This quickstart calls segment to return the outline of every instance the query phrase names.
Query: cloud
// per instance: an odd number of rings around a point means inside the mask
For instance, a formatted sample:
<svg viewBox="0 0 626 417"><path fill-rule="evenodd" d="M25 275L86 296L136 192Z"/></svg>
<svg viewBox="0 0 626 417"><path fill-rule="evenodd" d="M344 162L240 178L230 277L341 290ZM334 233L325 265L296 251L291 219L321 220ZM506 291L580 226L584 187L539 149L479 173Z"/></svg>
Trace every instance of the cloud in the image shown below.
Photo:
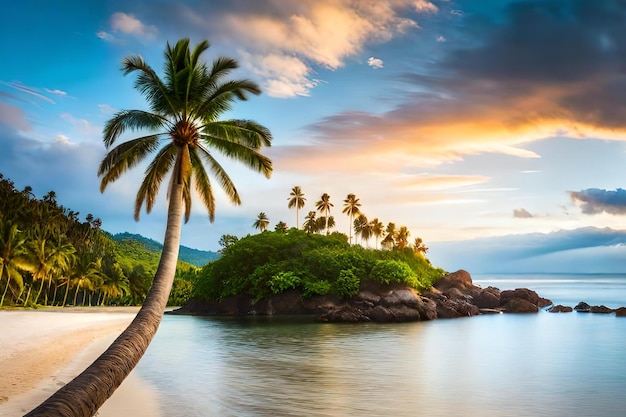
<svg viewBox="0 0 626 417"><path fill-rule="evenodd" d="M20 108L9 105L0 101L0 125L4 124L5 125L11 128L19 131L23 131L27 132L32 130L32 126L25 116L23 111Z"/></svg>
<svg viewBox="0 0 626 417"><path fill-rule="evenodd" d="M513 212L513 217L516 218L532 218L534 217L530 212L523 208L518 208L520 209L514 209Z"/></svg>
<svg viewBox="0 0 626 417"><path fill-rule="evenodd" d="M428 167L460 160L468 156L488 153L508 155L524 158L539 158L539 154L526 147L533 142L556 137L604 139L626 141L626 106L622 103L626 93L626 28L616 16L626 17L626 7L614 2L540 2L518 1L508 5L499 13L480 15L478 11L458 29L454 39L468 39L449 49L445 49L431 67L396 76L404 86L388 93L388 101L396 103L389 111L375 112L347 110L324 118L307 127L314 140L306 157L285 151L288 169L316 170L319 165L306 161L312 154L329 163L338 163L349 158L361 169L388 170L379 166L395 167L398 172L415 166Z"/></svg>
<svg viewBox="0 0 626 417"><path fill-rule="evenodd" d="M53 94L61 96L67 96L67 93L64 91L59 90L57 89L51 90L46 88L45 91L51 94Z"/></svg>
<svg viewBox="0 0 626 417"><path fill-rule="evenodd" d="M72 115L68 113L62 113L60 117L67 122L76 128L79 134L83 135L87 139L95 139L99 140L101 132L101 127L95 126L90 122L88 120L84 119L77 118Z"/></svg>
<svg viewBox="0 0 626 417"><path fill-rule="evenodd" d="M100 110L103 113L109 115L115 113L116 109L116 108L108 104L98 104L97 106Z"/></svg>
<svg viewBox="0 0 626 417"><path fill-rule="evenodd" d="M449 270L465 269L473 273L511 273L566 272L584 273L595 272L615 273L623 271L624 247L626 243L626 231L603 228L586 227L572 230L560 230L550 233L535 233L494 237L452 242L430 242L429 260L435 265L440 265ZM581 256L591 252L596 256ZM612 253L613 249L619 249L619 254Z"/></svg>
<svg viewBox="0 0 626 417"><path fill-rule="evenodd" d="M436 39L437 42L446 42L447 39L443 36L438 36Z"/></svg>
<svg viewBox="0 0 626 417"><path fill-rule="evenodd" d="M57 104L53 100L46 96L40 93L37 88L32 87L24 85L20 82L2 82L6 85L17 90L25 93L47 102L53 104Z"/></svg>
<svg viewBox="0 0 626 417"><path fill-rule="evenodd" d="M111 34L107 32L103 31L98 31L97 33L96 31L96 36L101 39L107 41L114 41L115 39L115 37Z"/></svg>
<svg viewBox="0 0 626 417"><path fill-rule="evenodd" d="M225 42L234 43L239 46L239 53L246 58L243 65L250 69L255 69L259 75L263 74L263 88L272 97L293 97L307 94L317 83L313 76L316 67L333 70L343 67L348 59L357 57L364 49L366 45L386 42L411 30L419 28L418 23L399 14L408 7L419 13L435 13L438 9L434 4L423 0L396 0L392 2L379 2L336 0L308 0L297 2L256 2L251 7L249 2L234 1L230 10L211 22ZM189 18L198 25L207 24L195 18ZM284 62L290 62L287 67L280 66Z"/></svg>
<svg viewBox="0 0 626 417"><path fill-rule="evenodd" d="M626 190L619 188L613 191L595 188L591 188L577 192L569 192L571 198L574 203L580 206L582 213L587 214L599 214L605 212L610 214L621 215L626 214Z"/></svg>
<svg viewBox="0 0 626 417"><path fill-rule="evenodd" d="M424 13L435 13L439 11L438 7L432 3L428 1L424 0L416 0L412 3L416 11Z"/></svg>
<svg viewBox="0 0 626 417"><path fill-rule="evenodd" d="M139 20L134 15L121 12L117 12L112 15L110 19L110 23L111 27L114 32L121 32L125 34L133 35L144 38L153 39L158 33L158 29L152 25L146 25ZM105 36L100 38L108 40L107 32L98 32L97 36L100 37L99 33Z"/></svg>
<svg viewBox="0 0 626 417"><path fill-rule="evenodd" d="M464 14L465 13L461 10L455 9L456 10L452 10L451 9L450 14L457 16L463 16Z"/></svg>
<svg viewBox="0 0 626 417"><path fill-rule="evenodd" d="M378 69L383 68L383 64L384 64L382 60L377 58L371 57L370 57L367 62L369 66L375 69Z"/></svg>

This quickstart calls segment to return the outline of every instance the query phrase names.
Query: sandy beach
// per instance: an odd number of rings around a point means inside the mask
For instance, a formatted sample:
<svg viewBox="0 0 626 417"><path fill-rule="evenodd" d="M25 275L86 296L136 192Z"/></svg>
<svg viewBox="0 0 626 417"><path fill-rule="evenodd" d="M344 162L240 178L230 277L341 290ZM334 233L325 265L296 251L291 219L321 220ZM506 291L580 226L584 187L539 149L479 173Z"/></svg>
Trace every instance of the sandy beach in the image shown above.
<svg viewBox="0 0 626 417"><path fill-rule="evenodd" d="M0 416L20 416L37 406L61 386L67 383L98 357L133 319L139 307L86 308L60 308L36 310L0 310ZM157 395L147 382L142 381L134 370L107 402L99 410L98 417L116 417L121 415L144 416L160 416Z"/></svg>

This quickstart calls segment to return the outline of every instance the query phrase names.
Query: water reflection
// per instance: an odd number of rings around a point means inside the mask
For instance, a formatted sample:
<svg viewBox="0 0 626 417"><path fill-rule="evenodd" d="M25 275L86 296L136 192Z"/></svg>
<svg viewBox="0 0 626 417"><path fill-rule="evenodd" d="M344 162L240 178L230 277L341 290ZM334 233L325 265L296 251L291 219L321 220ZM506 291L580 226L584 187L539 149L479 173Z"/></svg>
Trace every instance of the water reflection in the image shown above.
<svg viewBox="0 0 626 417"><path fill-rule="evenodd" d="M166 316L153 343L138 367L139 374L159 389L165 415L184 417L209 416L459 416L563 416L580 415L623 416L626 402L622 394L626 388L626 357L623 344L626 339L626 319L608 315L571 313L553 314L543 311L535 315L490 315L463 319L401 324L320 324L307 319L253 319L245 320ZM626 295L623 286L618 296Z"/></svg>

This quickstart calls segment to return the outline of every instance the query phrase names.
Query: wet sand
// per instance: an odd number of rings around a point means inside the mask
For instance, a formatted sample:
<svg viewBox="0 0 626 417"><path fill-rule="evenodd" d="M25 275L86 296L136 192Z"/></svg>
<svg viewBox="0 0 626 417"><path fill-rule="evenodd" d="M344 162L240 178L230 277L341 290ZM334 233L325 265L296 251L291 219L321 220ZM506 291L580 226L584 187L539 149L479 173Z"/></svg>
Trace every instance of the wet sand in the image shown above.
<svg viewBox="0 0 626 417"><path fill-rule="evenodd" d="M55 308L36 310L0 310L0 416L20 416L37 406L59 388L76 376L98 357L133 319L139 307L94 307L90 308ZM111 417L123 415L142 416L160 416L157 393L133 371L98 412L98 417Z"/></svg>

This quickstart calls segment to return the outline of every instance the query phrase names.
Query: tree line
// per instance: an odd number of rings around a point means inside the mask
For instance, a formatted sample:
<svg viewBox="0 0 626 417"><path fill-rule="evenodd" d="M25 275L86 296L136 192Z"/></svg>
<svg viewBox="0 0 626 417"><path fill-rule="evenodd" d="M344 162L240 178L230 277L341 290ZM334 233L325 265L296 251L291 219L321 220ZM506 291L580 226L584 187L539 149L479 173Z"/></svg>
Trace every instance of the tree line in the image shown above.
<svg viewBox="0 0 626 417"><path fill-rule="evenodd" d="M416 237L412 242L408 241L411 234L406 226L398 226L393 222L388 222L386 226L377 217L370 220L361 210L360 199L350 192L343 201L342 213L349 217L349 243L352 244L353 232L355 239L359 238L362 245L368 246L370 239L375 238L374 249L380 246L384 250L411 248L418 254L425 254L428 250L421 237ZM301 229L310 234L317 234L325 232L330 235L330 230L336 226L335 217L329 214L334 205L327 193L323 193L315 205L316 210L309 211L305 217ZM296 228L300 230L299 219L299 212L306 204L306 198L300 186L293 186L288 199L288 208L296 210ZM260 212L252 227L262 232L268 229L270 221L265 212ZM289 226L283 221L278 221L275 226L274 231L287 231ZM232 236L226 235L222 239L232 240Z"/></svg>
<svg viewBox="0 0 626 417"><path fill-rule="evenodd" d="M150 287L159 256L147 250L140 244L129 240L120 242L114 241L111 235L101 229L102 221L90 214L80 220L80 213L58 204L55 191L50 191L40 199L36 198L31 187L27 186L22 190L15 189L14 182L0 174L0 306L10 305L31 306L41 305L50 306L136 305L142 303ZM191 291L191 283L178 282L172 293L172 303L180 303ZM180 267L178 273L183 282L186 268Z"/></svg>

